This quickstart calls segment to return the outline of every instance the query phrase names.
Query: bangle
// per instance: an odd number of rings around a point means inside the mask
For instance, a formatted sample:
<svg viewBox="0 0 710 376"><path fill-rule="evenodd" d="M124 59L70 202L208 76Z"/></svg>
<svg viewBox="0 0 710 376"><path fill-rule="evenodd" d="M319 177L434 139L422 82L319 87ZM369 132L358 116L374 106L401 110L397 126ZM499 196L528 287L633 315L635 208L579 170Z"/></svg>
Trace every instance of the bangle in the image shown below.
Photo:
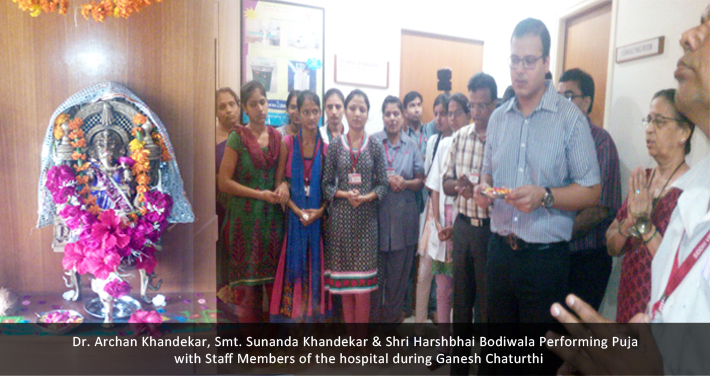
<svg viewBox="0 0 710 376"><path fill-rule="evenodd" d="M628 235L623 234L621 229L622 225L625 220L626 219L622 219L618 224L618 226L617 228L620 235L628 239L628 238L632 236L633 235L629 233Z"/></svg>
<svg viewBox="0 0 710 376"><path fill-rule="evenodd" d="M654 225L654 229L655 229L651 237L647 240L643 241L643 244L648 244L655 236L658 232L657 226L656 228Z"/></svg>

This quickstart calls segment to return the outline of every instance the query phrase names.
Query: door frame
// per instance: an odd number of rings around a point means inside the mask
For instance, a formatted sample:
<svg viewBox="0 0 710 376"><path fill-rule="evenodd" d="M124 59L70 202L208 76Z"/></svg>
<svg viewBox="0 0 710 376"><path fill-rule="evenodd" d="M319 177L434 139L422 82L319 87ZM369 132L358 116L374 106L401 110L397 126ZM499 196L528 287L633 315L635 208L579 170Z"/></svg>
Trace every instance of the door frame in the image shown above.
<svg viewBox="0 0 710 376"><path fill-rule="evenodd" d="M585 0L561 12L559 16L558 27L557 51L561 51L556 55L556 63L554 75L557 79L562 76L564 63L566 38L566 25L568 20L583 14L590 10L603 5L611 3L611 19L609 48L607 60L606 96L604 106L604 123L605 127L609 125L611 114L614 63L614 52L616 48L616 41L617 19L619 0Z"/></svg>

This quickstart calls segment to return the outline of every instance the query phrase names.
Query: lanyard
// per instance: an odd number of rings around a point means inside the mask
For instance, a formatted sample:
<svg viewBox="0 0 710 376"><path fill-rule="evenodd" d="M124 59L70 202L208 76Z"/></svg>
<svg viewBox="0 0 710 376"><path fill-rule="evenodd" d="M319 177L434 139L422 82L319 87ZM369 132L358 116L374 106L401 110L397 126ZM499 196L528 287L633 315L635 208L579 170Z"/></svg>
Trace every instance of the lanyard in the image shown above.
<svg viewBox="0 0 710 376"><path fill-rule="evenodd" d="M664 292L660 299L653 305L652 312L652 318L655 317L656 313L662 310L667 299L684 279L695 264L710 244L710 232L709 230L696 246L691 253L679 267L678 264L678 258L682 241L685 235L685 231L684 231L677 249L669 279Z"/></svg>
<svg viewBox="0 0 710 376"><path fill-rule="evenodd" d="M306 159L304 155L304 152L302 140L302 133L303 132L299 131L298 140L300 146L301 152L302 165L304 170L304 181L308 186L310 181L312 168L313 166L313 161L307 169L306 166ZM319 151L321 141L320 137L316 137L316 145L314 146L314 150L312 156L314 162L316 155Z"/></svg>
<svg viewBox="0 0 710 376"><path fill-rule="evenodd" d="M361 155L361 151L364 141L364 135L363 135L361 144L359 148L358 149L358 154L356 157L354 151L353 153L352 143L350 139L350 135L348 132L347 137L348 144L350 147L350 153L352 165L352 172L354 173L356 172L356 168L359 157Z"/></svg>
<svg viewBox="0 0 710 376"><path fill-rule="evenodd" d="M387 142L386 138L383 142L386 155L386 157L389 167L392 167L393 162L396 157L397 153L393 153L392 159L390 159L390 156L388 152Z"/></svg>
<svg viewBox="0 0 710 376"><path fill-rule="evenodd" d="M422 129L420 129L420 135L418 143L418 147L420 150L422 142L423 138L424 128L423 130L423 126L422 124Z"/></svg>

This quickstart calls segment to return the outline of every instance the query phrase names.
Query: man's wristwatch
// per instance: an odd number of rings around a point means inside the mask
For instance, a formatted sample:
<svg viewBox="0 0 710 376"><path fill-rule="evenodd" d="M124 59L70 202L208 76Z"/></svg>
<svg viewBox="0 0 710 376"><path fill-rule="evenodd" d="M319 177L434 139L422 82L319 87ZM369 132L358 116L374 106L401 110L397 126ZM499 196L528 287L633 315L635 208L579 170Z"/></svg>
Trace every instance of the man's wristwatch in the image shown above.
<svg viewBox="0 0 710 376"><path fill-rule="evenodd" d="M546 186L545 191L546 191L542 199L542 205L543 207L548 209L552 208L552 207L554 203L554 196L553 196L550 188Z"/></svg>

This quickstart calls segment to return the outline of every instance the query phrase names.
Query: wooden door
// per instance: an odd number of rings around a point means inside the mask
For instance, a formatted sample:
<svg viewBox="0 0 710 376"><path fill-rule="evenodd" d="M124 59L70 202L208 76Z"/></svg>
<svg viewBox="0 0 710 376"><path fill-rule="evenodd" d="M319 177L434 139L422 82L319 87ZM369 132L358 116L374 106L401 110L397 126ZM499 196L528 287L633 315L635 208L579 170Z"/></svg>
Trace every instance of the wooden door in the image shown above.
<svg viewBox="0 0 710 376"><path fill-rule="evenodd" d="M593 124L603 126L605 100L606 96L607 73L610 36L612 3L609 2L567 19L563 70L579 68L590 74L595 81L595 96L590 117Z"/></svg>
<svg viewBox="0 0 710 376"><path fill-rule="evenodd" d="M433 103L436 97L440 93L437 89L437 77L436 72L443 67L449 67L452 71L452 94L459 92L467 95L467 88L468 80L476 73L482 71L483 53L483 42L459 38L436 35L406 30L402 30L400 74L400 99L409 91L416 90L423 96L423 111L422 122L427 123L433 119Z"/></svg>

